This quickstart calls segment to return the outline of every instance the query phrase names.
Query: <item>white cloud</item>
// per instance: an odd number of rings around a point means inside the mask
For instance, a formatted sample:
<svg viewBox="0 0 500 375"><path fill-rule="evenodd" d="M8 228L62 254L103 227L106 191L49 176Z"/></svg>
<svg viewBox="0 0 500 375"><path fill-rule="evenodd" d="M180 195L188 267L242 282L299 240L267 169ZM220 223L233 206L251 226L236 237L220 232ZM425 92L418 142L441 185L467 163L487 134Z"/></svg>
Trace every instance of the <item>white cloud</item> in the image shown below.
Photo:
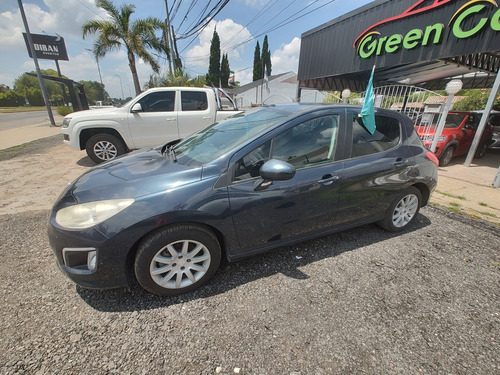
<svg viewBox="0 0 500 375"><path fill-rule="evenodd" d="M44 3L48 10L44 10L38 5L26 2L23 6L31 33L36 34L41 34L46 33L50 35L58 34L62 36L67 40L75 39L79 41L82 39L82 31L81 26L87 21L98 17L98 14L104 15L103 11L95 7L93 0L45 0ZM12 11L5 11L0 14L0 38L3 50L21 50L26 48L22 34L25 30L19 8Z"/></svg>
<svg viewBox="0 0 500 375"><path fill-rule="evenodd" d="M209 62L210 50L211 41L213 37L214 29L216 29L220 39L221 49L221 53L227 53L231 68L240 61L245 49L245 44L241 44L252 38L251 34L246 28L230 19L226 19L218 22L213 21L199 34L199 43L184 54L186 59L185 61L188 66L192 66L207 71Z"/></svg>
<svg viewBox="0 0 500 375"><path fill-rule="evenodd" d="M298 67L300 48L301 42L300 38L296 37L289 43L281 45L279 49L275 50L272 54L271 58L272 66L272 73L273 75L292 71L296 73L298 72Z"/></svg>

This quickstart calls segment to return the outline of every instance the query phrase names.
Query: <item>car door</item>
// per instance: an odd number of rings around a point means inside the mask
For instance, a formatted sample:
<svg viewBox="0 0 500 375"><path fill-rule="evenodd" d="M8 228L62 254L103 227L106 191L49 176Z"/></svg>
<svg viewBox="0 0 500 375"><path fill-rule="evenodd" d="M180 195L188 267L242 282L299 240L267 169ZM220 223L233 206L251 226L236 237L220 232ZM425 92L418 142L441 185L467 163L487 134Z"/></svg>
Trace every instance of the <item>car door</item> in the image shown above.
<svg viewBox="0 0 500 375"><path fill-rule="evenodd" d="M389 115L375 114L376 129L373 135L368 132L362 122L358 111L349 110L347 116L347 124L346 144L351 145L346 149L336 225L349 225L353 223L367 222L383 214L392 201L395 194L407 183L413 160L413 156L407 146L402 141L402 128L398 119Z"/></svg>
<svg viewBox="0 0 500 375"><path fill-rule="evenodd" d="M240 244L240 252L250 249L269 246L330 228L334 225L339 193L338 184L342 174L342 162L335 161L339 148L339 134L343 129L340 125L342 116L340 112L332 112L297 121L289 126L285 126L283 130L238 159L233 165L233 180L228 189L231 211L235 228ZM283 160L295 166L296 174L292 179L285 181L273 181L271 185L261 190L256 188L260 180L258 172L261 165L270 158Z"/></svg>
<svg viewBox="0 0 500 375"><path fill-rule="evenodd" d="M476 131L478 126L480 117L473 114L469 114L465 116L465 117L462 123L459 131L463 134L461 138L457 137L459 139L458 148L455 153L456 156L464 154L468 152L475 136Z"/></svg>
<svg viewBox="0 0 500 375"><path fill-rule="evenodd" d="M178 139L179 135L177 120L177 112L175 107L176 99L176 90L170 90L168 91L156 91L147 94L136 102L141 105L141 110L137 111L131 111L128 115L128 121L130 132L136 148L147 146L161 145L171 140Z"/></svg>
<svg viewBox="0 0 500 375"><path fill-rule="evenodd" d="M195 132L204 128L212 124L215 118L215 108L210 108L209 104L209 100L207 96L207 91L202 90L198 91L188 90L180 90L180 110L178 113L178 117L179 137L184 138Z"/></svg>

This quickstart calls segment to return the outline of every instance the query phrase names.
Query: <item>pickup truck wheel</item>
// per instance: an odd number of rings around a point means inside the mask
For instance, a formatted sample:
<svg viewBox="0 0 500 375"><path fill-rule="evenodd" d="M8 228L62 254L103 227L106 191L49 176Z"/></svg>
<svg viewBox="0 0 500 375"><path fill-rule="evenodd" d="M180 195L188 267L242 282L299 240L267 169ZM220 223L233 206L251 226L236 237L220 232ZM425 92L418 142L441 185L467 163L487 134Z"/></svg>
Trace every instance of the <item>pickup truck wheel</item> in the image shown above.
<svg viewBox="0 0 500 375"><path fill-rule="evenodd" d="M88 156L97 164L114 159L118 156L124 154L126 151L124 144L116 137L112 135L103 133L92 136L87 142L86 145L86 151Z"/></svg>

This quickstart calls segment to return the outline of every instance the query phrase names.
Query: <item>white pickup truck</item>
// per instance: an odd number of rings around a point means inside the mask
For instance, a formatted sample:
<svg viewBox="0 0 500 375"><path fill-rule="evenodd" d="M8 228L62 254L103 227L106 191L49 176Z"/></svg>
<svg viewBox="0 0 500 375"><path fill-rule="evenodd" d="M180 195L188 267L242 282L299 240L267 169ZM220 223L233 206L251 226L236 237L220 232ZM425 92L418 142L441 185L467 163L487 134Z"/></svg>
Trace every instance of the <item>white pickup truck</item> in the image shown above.
<svg viewBox="0 0 500 375"><path fill-rule="evenodd" d="M147 90L118 108L104 108L97 110L88 110L71 113L65 117L62 126L62 133L64 137L64 143L77 150L85 149L88 155L94 162L99 163L112 159L129 151L143 147L160 145L169 141L185 137L215 122L223 119L238 112L236 105L226 93L220 89L177 87L161 87ZM223 110L221 98L224 94L224 100L231 102L232 108Z"/></svg>

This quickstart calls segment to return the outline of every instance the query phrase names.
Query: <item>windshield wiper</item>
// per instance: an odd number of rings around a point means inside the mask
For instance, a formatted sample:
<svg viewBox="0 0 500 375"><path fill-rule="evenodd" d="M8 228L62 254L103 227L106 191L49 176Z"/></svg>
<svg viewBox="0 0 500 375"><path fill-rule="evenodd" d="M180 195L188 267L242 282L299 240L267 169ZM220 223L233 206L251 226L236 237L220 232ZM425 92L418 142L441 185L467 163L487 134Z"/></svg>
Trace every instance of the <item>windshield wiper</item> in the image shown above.
<svg viewBox="0 0 500 375"><path fill-rule="evenodd" d="M168 150L170 159L175 163L177 162L177 159L176 154L174 149L174 145L173 145L168 148Z"/></svg>
<svg viewBox="0 0 500 375"><path fill-rule="evenodd" d="M168 155L170 159L174 162L177 162L177 158L174 150L174 146L176 146L181 140L182 139L179 139L169 142L163 146L161 150L161 154L164 155L168 152Z"/></svg>

